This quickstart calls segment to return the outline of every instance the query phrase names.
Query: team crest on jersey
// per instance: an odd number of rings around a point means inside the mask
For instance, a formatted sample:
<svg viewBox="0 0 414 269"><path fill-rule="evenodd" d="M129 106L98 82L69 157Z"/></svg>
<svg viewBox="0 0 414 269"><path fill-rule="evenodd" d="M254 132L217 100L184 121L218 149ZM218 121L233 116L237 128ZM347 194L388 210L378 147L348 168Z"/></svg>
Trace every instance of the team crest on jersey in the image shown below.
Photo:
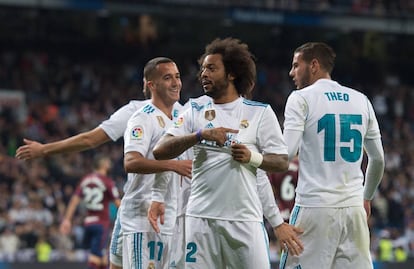
<svg viewBox="0 0 414 269"><path fill-rule="evenodd" d="M142 126L134 126L136 127L132 128L131 133L131 139L136 140L138 140L143 138L143 130Z"/></svg>
<svg viewBox="0 0 414 269"><path fill-rule="evenodd" d="M163 116L156 116L159 124L160 126L160 127L164 128L165 127L165 123L162 117Z"/></svg>
<svg viewBox="0 0 414 269"><path fill-rule="evenodd" d="M150 262L147 268L148 269L155 269L156 268L154 262Z"/></svg>
<svg viewBox="0 0 414 269"><path fill-rule="evenodd" d="M177 128L178 128L183 125L184 119L183 117L179 117L174 123L174 127Z"/></svg>
<svg viewBox="0 0 414 269"><path fill-rule="evenodd" d="M209 121L210 121L214 120L216 115L215 114L215 110L213 109L208 109L210 110L206 110L205 113L205 119Z"/></svg>
<svg viewBox="0 0 414 269"><path fill-rule="evenodd" d="M240 128L243 129L244 129L248 128L249 124L248 120L241 120L240 124Z"/></svg>

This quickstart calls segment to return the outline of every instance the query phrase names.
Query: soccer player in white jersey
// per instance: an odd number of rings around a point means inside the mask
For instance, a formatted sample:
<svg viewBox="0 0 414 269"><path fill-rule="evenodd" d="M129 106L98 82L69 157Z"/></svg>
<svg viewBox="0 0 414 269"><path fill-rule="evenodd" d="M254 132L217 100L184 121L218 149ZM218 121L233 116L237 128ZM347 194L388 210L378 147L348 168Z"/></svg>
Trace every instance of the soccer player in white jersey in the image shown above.
<svg viewBox="0 0 414 269"><path fill-rule="evenodd" d="M379 126L371 103L365 95L353 89L343 86L332 80L330 75L334 65L335 54L332 48L324 43L310 42L297 48L293 56L292 67L289 73L298 90L292 92L287 101L285 109L284 136L287 143L290 160L299 152L299 177L296 192L295 206L290 217L290 224L303 228L304 233L300 236L305 246L304 252L298 256L291 256L289 251L282 254L280 268L308 268L331 269L354 268L373 268L370 252L370 237L367 223L371 210L370 202L381 180L384 169L384 156ZM368 157L368 164L365 177L361 169L361 162L363 158L364 148Z"/></svg>
<svg viewBox="0 0 414 269"><path fill-rule="evenodd" d="M191 177L192 160L155 160L152 151L154 145L176 119L180 112L173 108L175 103L179 100L182 84L177 66L170 58L158 57L149 61L144 68L144 78L151 93L151 102L132 115L128 122L124 137L124 164L125 170L128 174L128 181L122 201L120 216L121 227L123 232L123 269L148 268L169 268L169 258L168 254L171 242L172 229L175 225L176 207L177 201L173 199L176 194L173 186L178 186L178 182L171 181L169 188L172 202L165 202L172 206L166 210L166 215L173 220L170 227L162 226L167 229L159 234L152 230L147 218L147 214L151 199L151 189L155 181L155 174L167 171L172 171L182 176Z"/></svg>
<svg viewBox="0 0 414 269"><path fill-rule="evenodd" d="M185 229L186 245L185 268L214 268L218 269L231 268L270 268L268 252L268 241L263 224L263 215L257 190L256 171L258 167L268 171L285 171L288 167L287 150L277 118L271 107L262 103L250 101L242 97L248 95L256 74L255 64L246 44L237 39L227 38L215 40L207 46L204 54L200 59L201 68L200 79L205 93L212 97L212 101L199 103L195 102L191 103L191 109L186 110L175 124L157 144L153 153L159 159L174 158L192 146L194 155L191 191L187 207ZM284 242L293 252L300 252L301 244L293 227L283 222L278 228L290 234Z"/></svg>
<svg viewBox="0 0 414 269"><path fill-rule="evenodd" d="M180 182L178 200L178 208L176 222L176 226L174 231L173 240L175 248L172 250L171 267L184 268L186 251L185 242L185 216L187 204L190 193L191 179L184 177L180 177ZM257 169L257 188L264 216L272 227L275 234L279 240L284 241L291 235L286 230L279 227L284 221L283 217L276 203L270 182L265 171L261 169ZM149 220L155 231L159 232L160 228L159 223L164 224L165 208L163 194L167 191L164 189L157 189L153 191L153 199L149 212ZM214 102L208 95L204 95L195 99L191 98L184 106L188 106L192 103ZM184 159L194 159L192 151L188 150L186 151L187 157ZM163 187L168 186L164 182ZM299 228L296 232L300 232Z"/></svg>

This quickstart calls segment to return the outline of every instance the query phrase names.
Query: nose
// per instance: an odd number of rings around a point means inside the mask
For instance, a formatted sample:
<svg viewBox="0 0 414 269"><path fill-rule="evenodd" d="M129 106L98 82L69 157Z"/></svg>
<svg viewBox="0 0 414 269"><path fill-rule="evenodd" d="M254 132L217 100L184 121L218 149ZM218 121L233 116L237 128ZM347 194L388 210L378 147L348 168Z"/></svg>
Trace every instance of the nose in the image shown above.
<svg viewBox="0 0 414 269"><path fill-rule="evenodd" d="M175 85L179 83L181 80L179 77L173 77L172 79L172 83Z"/></svg>
<svg viewBox="0 0 414 269"><path fill-rule="evenodd" d="M181 78L177 77L179 78L174 78L173 81L173 86L177 86L181 88L182 82L181 83Z"/></svg>
<svg viewBox="0 0 414 269"><path fill-rule="evenodd" d="M289 71L289 76L292 77L294 77L294 73L293 68Z"/></svg>
<svg viewBox="0 0 414 269"><path fill-rule="evenodd" d="M201 72L200 73L200 77L203 78L203 77L207 77L208 68L207 70L207 68L203 68Z"/></svg>

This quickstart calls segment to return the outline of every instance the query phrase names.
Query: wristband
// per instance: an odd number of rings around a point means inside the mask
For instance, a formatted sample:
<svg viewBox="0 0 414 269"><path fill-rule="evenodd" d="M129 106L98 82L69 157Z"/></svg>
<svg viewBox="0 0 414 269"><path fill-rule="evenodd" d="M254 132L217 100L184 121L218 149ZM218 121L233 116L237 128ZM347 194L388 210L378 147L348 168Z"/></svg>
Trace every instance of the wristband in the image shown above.
<svg viewBox="0 0 414 269"><path fill-rule="evenodd" d="M202 140L202 129L199 129L196 133L196 137L198 142L201 142Z"/></svg>
<svg viewBox="0 0 414 269"><path fill-rule="evenodd" d="M257 152L253 151L251 151L251 155L250 159L248 163L249 164L257 168L258 167L262 164L263 160L263 155Z"/></svg>

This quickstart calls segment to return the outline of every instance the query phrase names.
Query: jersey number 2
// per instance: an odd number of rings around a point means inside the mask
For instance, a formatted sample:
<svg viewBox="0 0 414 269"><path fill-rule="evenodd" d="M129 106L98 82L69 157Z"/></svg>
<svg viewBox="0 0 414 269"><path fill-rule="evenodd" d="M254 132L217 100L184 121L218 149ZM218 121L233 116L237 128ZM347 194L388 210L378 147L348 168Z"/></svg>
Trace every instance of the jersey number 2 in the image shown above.
<svg viewBox="0 0 414 269"><path fill-rule="evenodd" d="M350 143L346 146L340 146L340 155L346 162L355 162L360 159L362 152L362 133L357 129L353 129L351 125L362 125L362 116L353 114L339 114L340 131L340 143ZM337 144L336 137L336 114L325 114L318 122L318 133L324 131L324 161L331 162L336 161L336 148Z"/></svg>

